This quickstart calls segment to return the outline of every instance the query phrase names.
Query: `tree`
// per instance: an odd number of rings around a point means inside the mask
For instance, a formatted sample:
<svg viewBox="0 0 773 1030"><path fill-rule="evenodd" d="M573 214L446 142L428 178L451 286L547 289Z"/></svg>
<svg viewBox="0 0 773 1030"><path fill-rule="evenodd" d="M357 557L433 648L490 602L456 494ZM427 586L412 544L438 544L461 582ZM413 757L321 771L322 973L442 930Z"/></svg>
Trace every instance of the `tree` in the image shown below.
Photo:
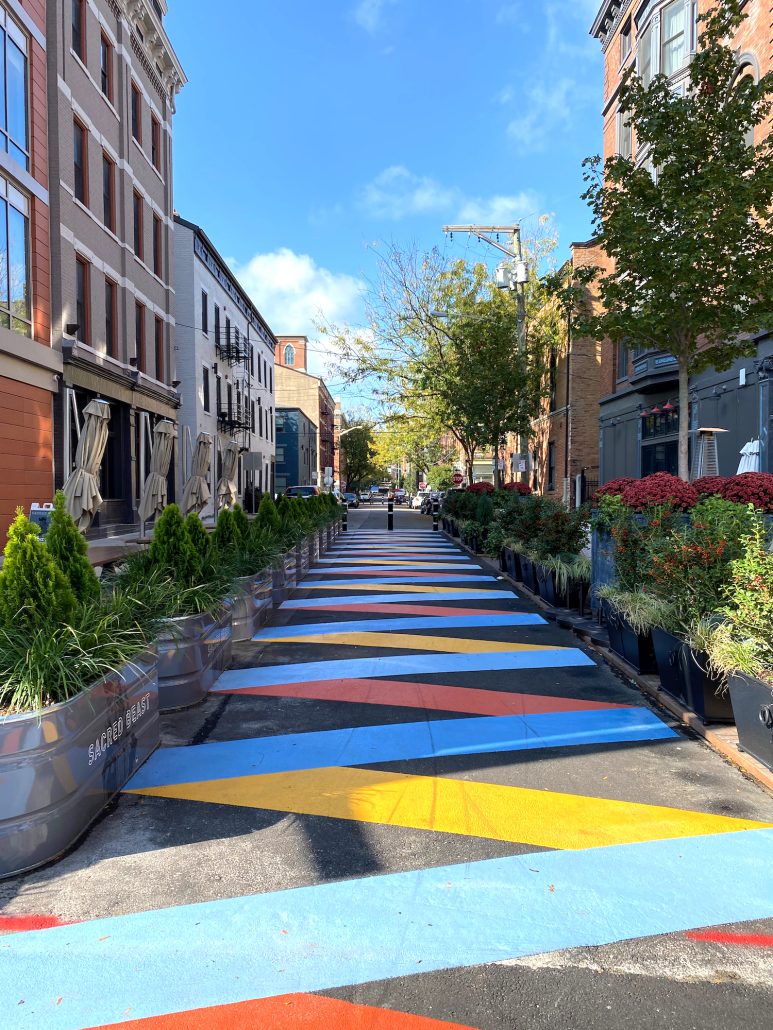
<svg viewBox="0 0 773 1030"><path fill-rule="evenodd" d="M198 557L200 565L203 565L210 553L210 537L199 516L196 512L190 512L185 519L185 525L194 550Z"/></svg>
<svg viewBox="0 0 773 1030"><path fill-rule="evenodd" d="M22 509L18 507L16 517L9 530L0 577L0 622L28 628L32 630L51 622L68 623L76 607L76 599L67 577L61 570L44 542L38 539L38 527L27 519Z"/></svg>
<svg viewBox="0 0 773 1030"><path fill-rule="evenodd" d="M752 336L773 324L773 225L769 217L773 200L773 134L751 146L748 137L770 117L773 88L773 72L756 81L742 73L730 42L746 16L742 0L721 0L704 16L685 95L676 95L663 74L646 84L633 70L624 78L620 94L620 111L633 127L639 155L647 153L643 165L618 155L607 160L601 178L599 157L586 161L587 200L593 212L595 231L611 262L611 270L583 269L573 293L576 301L583 287L596 282L602 309L595 312L581 302L574 327L578 334L629 342L628 346L668 351L677 358L679 382L679 476L688 480L689 376L707 367L725 370L737 356L754 352Z"/></svg>
<svg viewBox="0 0 773 1030"><path fill-rule="evenodd" d="M360 488L368 478L372 478L376 471L374 464L375 450L373 438L373 425L366 420L358 418L350 421L345 435L341 437L339 447L345 463L347 489L356 490Z"/></svg>
<svg viewBox="0 0 773 1030"><path fill-rule="evenodd" d="M370 331L357 337L337 332L342 375L351 382L374 380L381 388L375 392L401 418L409 421L415 433L437 441L444 430L453 434L463 450L470 479L475 452L482 447L498 448L500 439L507 433L526 433L538 410L543 390L545 356L558 337L552 322L536 315L544 308L547 296L536 271L556 244L542 220L534 239L525 241L528 255L531 246L531 273L526 292L526 348L519 347L517 303L512 293L496 289L484 264L469 265L463 261L446 262L436 250L426 255L392 248L379 260L379 279L368 300Z"/></svg>
<svg viewBox="0 0 773 1030"><path fill-rule="evenodd" d="M58 566L67 578L79 603L84 604L98 599L100 595L99 581L88 559L88 546L67 509L63 491L56 491L54 509L49 528L45 536L45 544Z"/></svg>
<svg viewBox="0 0 773 1030"><path fill-rule="evenodd" d="M195 583L201 566L201 561L192 542L185 522L177 504L168 504L155 522L152 540L148 551L151 562L159 567L179 583L189 585Z"/></svg>
<svg viewBox="0 0 773 1030"><path fill-rule="evenodd" d="M427 475L427 482L430 488L434 490L446 490L453 487L453 478L454 470L452 465L436 465L429 468Z"/></svg>
<svg viewBox="0 0 773 1030"><path fill-rule="evenodd" d="M271 494L265 493L262 498L255 521L262 527L268 529L271 533L275 535L279 534L281 526L281 520L280 515L270 495ZM280 505L286 507L286 498L283 496L280 500Z"/></svg>

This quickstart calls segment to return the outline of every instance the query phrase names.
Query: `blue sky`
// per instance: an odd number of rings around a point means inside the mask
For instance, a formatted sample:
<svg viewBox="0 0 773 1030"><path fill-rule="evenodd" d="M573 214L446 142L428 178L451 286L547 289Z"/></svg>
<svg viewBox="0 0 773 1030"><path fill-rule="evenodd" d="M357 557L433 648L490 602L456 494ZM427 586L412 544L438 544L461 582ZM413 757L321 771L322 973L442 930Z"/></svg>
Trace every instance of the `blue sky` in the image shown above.
<svg viewBox="0 0 773 1030"><path fill-rule="evenodd" d="M374 269L373 245L382 240L427 248L438 245L449 254L499 263L495 251L464 236L445 241L440 227L447 222L510 221L554 211L564 257L571 241L589 236L589 213L581 200L581 159L601 148L602 61L599 44L587 34L600 0L221 0L219 22L205 0L171 0L166 28L190 81L179 96L175 122L175 205L182 215L201 224L233 267L276 332L315 334L312 322L319 318L355 326L363 321L362 293ZM323 343L313 362L321 370Z"/></svg>

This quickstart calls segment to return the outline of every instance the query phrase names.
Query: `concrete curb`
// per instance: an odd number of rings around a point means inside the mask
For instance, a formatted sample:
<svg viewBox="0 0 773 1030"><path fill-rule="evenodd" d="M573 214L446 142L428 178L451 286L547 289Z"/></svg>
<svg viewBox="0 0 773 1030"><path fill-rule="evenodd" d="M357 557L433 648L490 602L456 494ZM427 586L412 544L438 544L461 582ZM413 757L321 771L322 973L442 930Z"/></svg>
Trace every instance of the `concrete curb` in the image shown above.
<svg viewBox="0 0 773 1030"><path fill-rule="evenodd" d="M773 771L769 770L749 754L739 750L736 726L705 725L695 713L687 709L660 688L660 682L657 676L643 676L637 673L623 660L609 650L593 643L589 635L573 628L572 632L590 649L594 650L613 668L631 682L658 707L665 711L681 725L702 739L718 754L773 795ZM485 555L474 553L458 539L443 531L444 535L472 558L480 562L517 588L526 599L545 612L556 612L553 608L523 584L512 579Z"/></svg>

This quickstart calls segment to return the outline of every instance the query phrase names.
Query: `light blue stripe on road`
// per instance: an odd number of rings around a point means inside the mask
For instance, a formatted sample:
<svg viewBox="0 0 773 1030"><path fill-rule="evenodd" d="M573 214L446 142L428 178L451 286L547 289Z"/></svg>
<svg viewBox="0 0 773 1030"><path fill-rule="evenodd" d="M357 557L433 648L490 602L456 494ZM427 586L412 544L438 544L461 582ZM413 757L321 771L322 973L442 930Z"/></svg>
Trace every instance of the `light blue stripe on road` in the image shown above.
<svg viewBox="0 0 773 1030"><path fill-rule="evenodd" d="M3 941L0 969L0 1024L4 1030L67 1030L296 992L308 993L438 970L469 967L555 951L773 917L773 830L753 830L576 851L553 851L376 876L163 909L8 936ZM689 870L689 891L681 877L663 871Z"/></svg>
<svg viewBox="0 0 773 1030"><path fill-rule="evenodd" d="M365 574L369 573L374 574L384 570L392 570L410 572L424 569L428 571L439 570L464 570L471 571L482 568L473 562L461 563L432 562L430 570L423 560L409 561L386 558L373 565L371 559L363 559L359 562L349 556L343 556L339 558L326 558L318 559L314 562L313 569L317 571L330 573L356 572ZM316 570L317 565L330 565L347 561L355 563L349 567L343 568L338 566L332 569Z"/></svg>
<svg viewBox="0 0 773 1030"><path fill-rule="evenodd" d="M443 605L447 602L461 600L488 600L500 603L517 599L518 595L512 591L492 590L451 590L441 593L424 592L408 593L361 594L357 596L319 597L286 600L281 605L282 609L304 608L329 606L333 604L362 605L378 603L406 603L433 602L437 605Z"/></svg>
<svg viewBox="0 0 773 1030"><path fill-rule="evenodd" d="M443 719L397 724L387 724L164 748L157 750L126 786L126 790L333 766L354 766L457 755L481 754L630 741L673 739L678 735L647 708L624 708L453 719Z"/></svg>
<svg viewBox="0 0 773 1030"><path fill-rule="evenodd" d="M507 626L545 625L547 621L537 614L527 613L510 613L501 615L409 617L373 620L363 620L343 622L328 622L281 627L272 627L258 631L252 639L256 641L268 642L274 639L285 639L289 637L300 637L322 633L348 633L400 631L430 629L434 630L464 628L493 628Z"/></svg>
<svg viewBox="0 0 773 1030"><path fill-rule="evenodd" d="M404 576L400 575L391 577L369 577L366 585L382 585L392 583L413 584L455 582L461 581L468 582L496 582L498 577L481 574L457 574L437 575L432 574L425 576L408 575ZM354 583L362 584L363 580L329 580L304 578L298 585L298 589L303 589L311 584L322 584L327 587L343 587L350 586ZM327 574L334 575L339 571L332 568Z"/></svg>

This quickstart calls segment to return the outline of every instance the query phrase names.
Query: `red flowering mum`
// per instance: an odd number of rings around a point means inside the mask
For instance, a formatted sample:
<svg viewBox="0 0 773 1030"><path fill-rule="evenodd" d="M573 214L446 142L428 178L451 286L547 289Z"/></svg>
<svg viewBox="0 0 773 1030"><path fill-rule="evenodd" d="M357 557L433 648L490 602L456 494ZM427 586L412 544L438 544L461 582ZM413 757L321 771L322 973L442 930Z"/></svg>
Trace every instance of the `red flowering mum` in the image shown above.
<svg viewBox="0 0 773 1030"><path fill-rule="evenodd" d="M475 494L488 493L494 493L494 486L488 482L482 481L471 484L467 487L467 491Z"/></svg>
<svg viewBox="0 0 773 1030"><path fill-rule="evenodd" d="M631 477L619 477L619 478L611 480L596 490L594 494L594 500L602 496L613 495L621 496L628 486L639 481Z"/></svg>
<svg viewBox="0 0 773 1030"><path fill-rule="evenodd" d="M632 509L639 511L652 506L667 506L675 510L687 510L699 502L699 494L693 486L676 477L666 473L656 473L639 480L635 480L625 487L622 496L624 503Z"/></svg>
<svg viewBox="0 0 773 1030"><path fill-rule="evenodd" d="M692 485L702 497L712 495L722 495L722 491L725 485L729 481L728 477L718 476L704 476L694 481Z"/></svg>
<svg viewBox="0 0 773 1030"><path fill-rule="evenodd" d="M721 495L724 499L738 503L746 504L753 503L756 509L768 512L773 512L773 474L749 472L727 478L721 490Z"/></svg>
<svg viewBox="0 0 773 1030"><path fill-rule="evenodd" d="M504 485L503 489L509 491L514 491L524 496L532 494L532 488L527 483L519 482L512 482Z"/></svg>

